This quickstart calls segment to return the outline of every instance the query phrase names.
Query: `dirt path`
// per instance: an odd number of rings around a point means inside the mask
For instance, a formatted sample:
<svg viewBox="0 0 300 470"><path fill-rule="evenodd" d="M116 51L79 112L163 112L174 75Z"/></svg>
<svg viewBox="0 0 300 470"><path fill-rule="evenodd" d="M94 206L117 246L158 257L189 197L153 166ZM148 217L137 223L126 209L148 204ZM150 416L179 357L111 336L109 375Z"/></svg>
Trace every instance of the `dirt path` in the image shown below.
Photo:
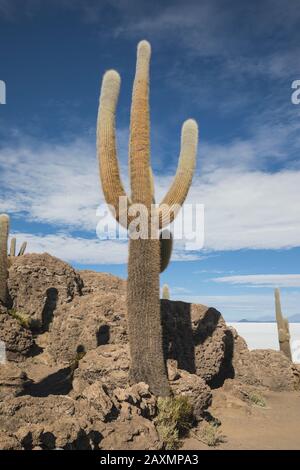
<svg viewBox="0 0 300 470"><path fill-rule="evenodd" d="M271 450L279 449L300 450L300 392L264 392L264 397L266 402L266 406L262 407L246 404L241 400L225 394L217 396L210 411L213 416L219 419L222 423L220 429L225 438L226 442L220 444L214 449L247 449L252 450L256 449ZM200 442L194 437L191 436L184 441L182 448L188 450L205 449L209 450L214 448L205 445Z"/></svg>

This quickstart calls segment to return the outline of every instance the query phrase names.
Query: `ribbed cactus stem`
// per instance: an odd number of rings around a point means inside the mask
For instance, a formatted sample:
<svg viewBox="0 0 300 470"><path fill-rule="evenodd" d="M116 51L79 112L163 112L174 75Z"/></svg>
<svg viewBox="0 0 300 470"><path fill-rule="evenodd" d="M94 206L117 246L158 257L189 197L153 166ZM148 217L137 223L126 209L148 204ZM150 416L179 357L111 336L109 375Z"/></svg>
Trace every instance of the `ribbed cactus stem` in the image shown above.
<svg viewBox="0 0 300 470"><path fill-rule="evenodd" d="M12 238L11 240L10 249L10 257L13 258L16 256L16 238Z"/></svg>
<svg viewBox="0 0 300 470"><path fill-rule="evenodd" d="M8 267L8 259L7 252L8 246L9 224L9 216L3 213L0 217L0 302L4 305L6 305L7 299L7 289Z"/></svg>
<svg viewBox="0 0 300 470"><path fill-rule="evenodd" d="M275 290L275 303L276 319L278 332L279 346L281 351L292 361L292 357L290 343L290 339L289 326L288 319L283 317L281 306L280 291L277 287Z"/></svg>
<svg viewBox="0 0 300 470"><path fill-rule="evenodd" d="M27 242L23 242L19 251L18 256L23 256L25 253L27 245Z"/></svg>
<svg viewBox="0 0 300 470"><path fill-rule="evenodd" d="M173 245L173 240L171 232L167 230L163 230L160 234L160 271L161 273L166 269L169 264L171 258Z"/></svg>
<svg viewBox="0 0 300 470"><path fill-rule="evenodd" d="M162 288L162 299L170 300L170 295L169 286L166 284L164 284Z"/></svg>

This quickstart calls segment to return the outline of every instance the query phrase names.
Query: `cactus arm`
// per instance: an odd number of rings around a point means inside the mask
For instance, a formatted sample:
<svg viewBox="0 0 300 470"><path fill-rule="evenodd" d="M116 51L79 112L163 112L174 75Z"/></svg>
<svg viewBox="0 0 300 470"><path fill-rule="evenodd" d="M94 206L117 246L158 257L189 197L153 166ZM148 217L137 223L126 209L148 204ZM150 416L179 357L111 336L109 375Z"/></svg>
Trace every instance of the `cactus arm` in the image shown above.
<svg viewBox="0 0 300 470"><path fill-rule="evenodd" d="M151 53L151 45L146 41L141 41L138 45L136 70L133 88L132 98L130 126L129 163L130 170L131 190L131 198L133 203L143 203L148 210L152 202L151 179L149 168L150 164L150 130L149 107L149 68Z"/></svg>
<svg viewBox="0 0 300 470"><path fill-rule="evenodd" d="M167 267L170 261L172 253L173 244L173 240L172 235L168 230L165 230L161 232L160 237L160 272L162 273ZM167 232L168 236L165 236Z"/></svg>
<svg viewBox="0 0 300 470"><path fill-rule="evenodd" d="M26 250L27 244L27 242L23 242L19 251L18 256L23 256Z"/></svg>
<svg viewBox="0 0 300 470"><path fill-rule="evenodd" d="M8 263L7 250L9 230L9 216L3 213L0 217L0 301L4 306L7 301L7 289L8 267Z"/></svg>
<svg viewBox="0 0 300 470"><path fill-rule="evenodd" d="M15 257L16 253L16 238L12 238L11 240L10 249L10 256L11 258Z"/></svg>
<svg viewBox="0 0 300 470"><path fill-rule="evenodd" d="M107 204L113 207L115 211L116 219L127 228L127 214L122 217L119 209L119 197L127 198L127 205L131 205L128 199L121 180L117 156L115 130L115 116L120 88L120 76L115 70L109 70L104 75L102 83L99 105L97 128L97 150L101 181L104 195Z"/></svg>
<svg viewBox="0 0 300 470"><path fill-rule="evenodd" d="M185 121L182 127L181 138L181 147L177 171L171 187L162 201L159 208L160 218L160 227L163 228L173 221L178 211L178 208L183 204L185 200L192 182L193 175L195 170L198 141L198 127L196 121L190 119Z"/></svg>

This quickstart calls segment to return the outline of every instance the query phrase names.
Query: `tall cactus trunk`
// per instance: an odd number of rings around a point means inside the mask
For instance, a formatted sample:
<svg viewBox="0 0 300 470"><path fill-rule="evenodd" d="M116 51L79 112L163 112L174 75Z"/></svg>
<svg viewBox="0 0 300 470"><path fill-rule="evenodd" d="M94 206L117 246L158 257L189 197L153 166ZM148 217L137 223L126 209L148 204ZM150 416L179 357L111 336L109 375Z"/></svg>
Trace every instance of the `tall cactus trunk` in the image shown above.
<svg viewBox="0 0 300 470"><path fill-rule="evenodd" d="M284 353L288 359L292 360L292 356L290 344L290 339L289 326L288 319L283 317L282 313L280 297L280 293L279 289L275 289L275 300L276 318L278 333L280 351Z"/></svg>
<svg viewBox="0 0 300 470"><path fill-rule="evenodd" d="M163 354L162 333L159 293L160 253L160 249L159 240L145 240L141 239L135 240L129 240L129 253L127 299L128 325L131 359L131 368L130 375L131 381L135 383L143 381L149 384L151 390L157 395L165 396L169 395L170 391ZM145 265L147 268L147 275L145 275Z"/></svg>
<svg viewBox="0 0 300 470"><path fill-rule="evenodd" d="M0 303L6 306L7 300L7 289L8 267L8 261L7 252L8 246L9 224L9 217L5 214L0 215Z"/></svg>

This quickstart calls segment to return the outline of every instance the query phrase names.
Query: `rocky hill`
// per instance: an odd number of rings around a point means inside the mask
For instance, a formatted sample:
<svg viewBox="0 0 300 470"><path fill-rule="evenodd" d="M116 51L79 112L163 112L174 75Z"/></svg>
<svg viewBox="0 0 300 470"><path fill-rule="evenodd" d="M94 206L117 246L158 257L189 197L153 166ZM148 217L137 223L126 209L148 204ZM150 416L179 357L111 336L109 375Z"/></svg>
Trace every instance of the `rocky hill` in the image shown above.
<svg viewBox="0 0 300 470"><path fill-rule="evenodd" d="M29 254L18 258L10 268L8 284L10 300L9 308L0 307L0 338L5 344L7 361L0 365L0 449L159 449L164 445L156 430L157 400L145 383L131 385L128 380L129 354L126 320L126 282L110 274L75 270L69 265L47 254ZM293 391L300 388L300 375L298 367L292 364L282 353L271 350L249 351L245 342L233 329L227 326L220 312L210 307L166 300L161 300L161 306L165 357L167 361L169 378L174 395L186 395L193 407L195 422L207 419L207 409L211 404L215 390L229 387L246 401L251 390Z"/></svg>

